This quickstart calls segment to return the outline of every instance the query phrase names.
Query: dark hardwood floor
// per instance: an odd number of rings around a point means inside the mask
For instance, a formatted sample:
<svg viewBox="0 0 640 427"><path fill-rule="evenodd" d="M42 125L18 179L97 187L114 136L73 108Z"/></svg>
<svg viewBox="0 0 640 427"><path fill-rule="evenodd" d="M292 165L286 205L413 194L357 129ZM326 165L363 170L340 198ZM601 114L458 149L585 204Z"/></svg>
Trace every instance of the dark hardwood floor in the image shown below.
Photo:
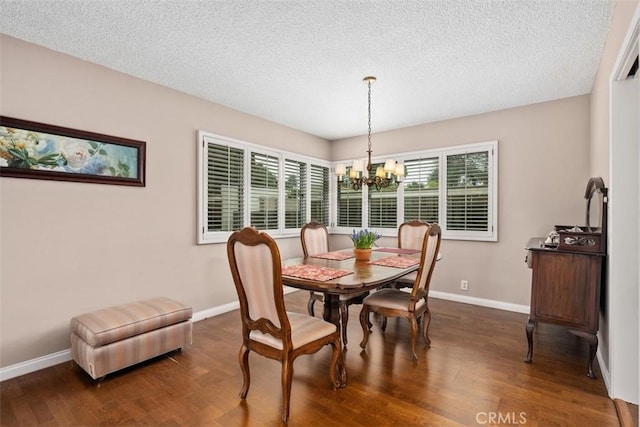
<svg viewBox="0 0 640 427"><path fill-rule="evenodd" d="M408 324L402 319L389 319L386 332L382 334L376 321L365 353L359 347L362 334L358 320L360 306L351 306L348 349L345 355L349 382L346 388L334 391L330 388L328 373L330 351L328 347L313 355L299 357L295 363L289 426L445 426L502 425L551 426L618 426L615 405L608 397L598 368L596 381L586 377L587 343L561 328L542 324L536 328L533 364L523 363L527 348L525 333L526 315L440 300L431 299L432 321L430 329L431 347L417 346L419 360L413 363L410 356ZM58 425L269 426L280 425L281 407L280 363L251 353L250 358L252 381L246 401L238 397L242 382L237 356L241 340L239 314L235 311L194 323L193 346L109 376L97 383L71 362L59 365L0 383L0 425ZM305 312L308 292L296 292L285 296L289 311Z"/></svg>

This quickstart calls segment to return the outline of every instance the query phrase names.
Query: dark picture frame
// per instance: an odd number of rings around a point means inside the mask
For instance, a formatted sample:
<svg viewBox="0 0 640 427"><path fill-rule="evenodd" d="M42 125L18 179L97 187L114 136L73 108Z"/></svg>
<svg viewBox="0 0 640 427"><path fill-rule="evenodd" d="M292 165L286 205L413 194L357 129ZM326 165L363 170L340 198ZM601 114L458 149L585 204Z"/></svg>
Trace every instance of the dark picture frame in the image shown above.
<svg viewBox="0 0 640 427"><path fill-rule="evenodd" d="M19 119L0 115L0 177L10 177L106 184L134 186L145 187L146 142Z"/></svg>

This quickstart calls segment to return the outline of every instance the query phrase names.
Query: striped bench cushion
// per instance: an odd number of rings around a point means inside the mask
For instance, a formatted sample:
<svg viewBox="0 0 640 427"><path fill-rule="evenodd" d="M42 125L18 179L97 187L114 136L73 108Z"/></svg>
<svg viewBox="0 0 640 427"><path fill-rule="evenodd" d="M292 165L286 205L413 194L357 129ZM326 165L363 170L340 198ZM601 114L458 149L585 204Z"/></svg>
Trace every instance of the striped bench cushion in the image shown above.
<svg viewBox="0 0 640 427"><path fill-rule="evenodd" d="M192 308L166 297L160 297L152 299L120 305L85 313L75 317L71 321L71 331L92 347L97 347L118 341L190 319L192 315Z"/></svg>

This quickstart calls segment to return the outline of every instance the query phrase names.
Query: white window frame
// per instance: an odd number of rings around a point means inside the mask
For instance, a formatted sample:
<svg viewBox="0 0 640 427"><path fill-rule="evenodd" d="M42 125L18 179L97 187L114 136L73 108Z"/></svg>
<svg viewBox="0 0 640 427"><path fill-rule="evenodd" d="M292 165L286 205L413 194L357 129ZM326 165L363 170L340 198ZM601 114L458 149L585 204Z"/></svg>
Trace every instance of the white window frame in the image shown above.
<svg viewBox="0 0 640 427"><path fill-rule="evenodd" d="M497 145L497 141L490 141L485 143L470 144L462 146L448 148L443 150L440 171L440 179L442 184L440 186L440 200L442 204L439 214L442 231L442 237L446 239L455 240L498 241L497 212ZM485 152L484 151L488 152L488 181L487 189L488 193L487 214L487 231L470 231L450 230L447 225L447 211L448 207L446 203L446 180L447 164L446 159L448 155L455 155L469 153Z"/></svg>
<svg viewBox="0 0 640 427"><path fill-rule="evenodd" d="M420 157L437 157L439 161L439 186L438 190L439 198L438 222L442 229L442 238L453 240L486 241L498 241L498 140L489 141L425 150L395 154L389 154L385 156L403 162ZM448 230L446 224L446 155L469 153L484 151L489 152L488 161L488 210L487 215L488 231L470 231ZM400 185L397 190L397 226L404 222L404 185ZM368 188L362 188L362 228L369 228L367 197ZM332 217L337 221L337 180L333 172L333 182ZM331 224L330 232L338 234L349 234L353 231L347 227L338 227L336 221ZM385 228L374 228L384 236L397 236L397 227L395 229ZM349 164L351 160L347 159L332 163L332 172L338 163L345 163ZM372 163L385 161L381 158L372 158Z"/></svg>
<svg viewBox="0 0 640 427"><path fill-rule="evenodd" d="M251 225L250 220L251 185L250 181L251 153L267 154L278 158L279 163L278 194L278 229L264 230L273 238L278 238L299 236L300 228L284 229L284 200L285 194L284 163L286 159L307 163L307 176L305 184L307 197L306 204L306 218L311 218L310 187L310 170L312 165L329 168L329 177L334 176L330 162L236 139L221 135L199 130L197 134L198 167L197 188L198 193L197 200L197 244L212 244L226 242L233 231L207 231L207 153L205 140L243 150L244 156L244 185L243 227ZM334 187L329 185L329 212L332 212L332 204L333 196L331 192Z"/></svg>
<svg viewBox="0 0 640 427"><path fill-rule="evenodd" d="M244 172L244 191L247 191L247 174L248 170L246 145L241 141L219 135L198 131L197 142L198 146L197 150L198 154L198 183L197 187L198 195L197 224L197 244L217 243L226 241L232 232L226 231L207 231L208 208L207 197L207 170L208 152L206 139L213 143L217 143L238 149L243 150L244 162L243 166ZM248 222L247 194L244 192L243 221L243 225Z"/></svg>

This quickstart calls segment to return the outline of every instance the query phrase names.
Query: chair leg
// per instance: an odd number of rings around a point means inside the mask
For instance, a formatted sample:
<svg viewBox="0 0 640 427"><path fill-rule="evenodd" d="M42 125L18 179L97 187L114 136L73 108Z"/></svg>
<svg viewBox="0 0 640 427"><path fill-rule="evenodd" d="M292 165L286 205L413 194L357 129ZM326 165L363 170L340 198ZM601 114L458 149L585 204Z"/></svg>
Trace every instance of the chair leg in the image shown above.
<svg viewBox="0 0 640 427"><path fill-rule="evenodd" d="M309 315L311 316L315 316L314 313L314 304L316 299L313 291L310 291L310 294L307 306Z"/></svg>
<svg viewBox="0 0 640 427"><path fill-rule="evenodd" d="M347 383L347 375L339 340L336 337L330 344L332 348L332 355L330 363L330 377L332 384L334 390L345 387Z"/></svg>
<svg viewBox="0 0 640 427"><path fill-rule="evenodd" d="M430 338L428 336L428 330L430 323L431 317L431 313L428 307L427 308L423 316L423 321L422 319L423 324L422 326L423 338L427 346L430 346L431 342Z"/></svg>
<svg viewBox="0 0 640 427"><path fill-rule="evenodd" d="M248 360L249 352L249 348L243 344L239 353L239 361L240 365L243 375L243 385L240 394L241 399L245 399L247 395L249 389L250 383L250 373Z"/></svg>
<svg viewBox="0 0 640 427"><path fill-rule="evenodd" d="M340 305L341 324L342 336L342 343L345 348L348 342L347 337L347 325L349 317L348 304L341 300Z"/></svg>
<svg viewBox="0 0 640 427"><path fill-rule="evenodd" d="M369 326L370 322L369 321L369 306L363 303L363 307L360 313L360 323L362 327L363 331L363 338L359 346L364 349L366 347L368 340L370 331Z"/></svg>
<svg viewBox="0 0 640 427"><path fill-rule="evenodd" d="M293 360L291 360L290 354L286 354L282 363L282 377L281 379L282 383L283 401L282 422L287 423L289 415L291 390L293 373Z"/></svg>
<svg viewBox="0 0 640 427"><path fill-rule="evenodd" d="M416 344L417 332L418 327L416 318L412 315L408 320L409 320L410 332L410 343L411 347L412 359L415 361L419 360L418 359L415 348Z"/></svg>
<svg viewBox="0 0 640 427"><path fill-rule="evenodd" d="M387 317L385 316L381 316L380 325L381 329L383 332L386 331L387 323Z"/></svg>

